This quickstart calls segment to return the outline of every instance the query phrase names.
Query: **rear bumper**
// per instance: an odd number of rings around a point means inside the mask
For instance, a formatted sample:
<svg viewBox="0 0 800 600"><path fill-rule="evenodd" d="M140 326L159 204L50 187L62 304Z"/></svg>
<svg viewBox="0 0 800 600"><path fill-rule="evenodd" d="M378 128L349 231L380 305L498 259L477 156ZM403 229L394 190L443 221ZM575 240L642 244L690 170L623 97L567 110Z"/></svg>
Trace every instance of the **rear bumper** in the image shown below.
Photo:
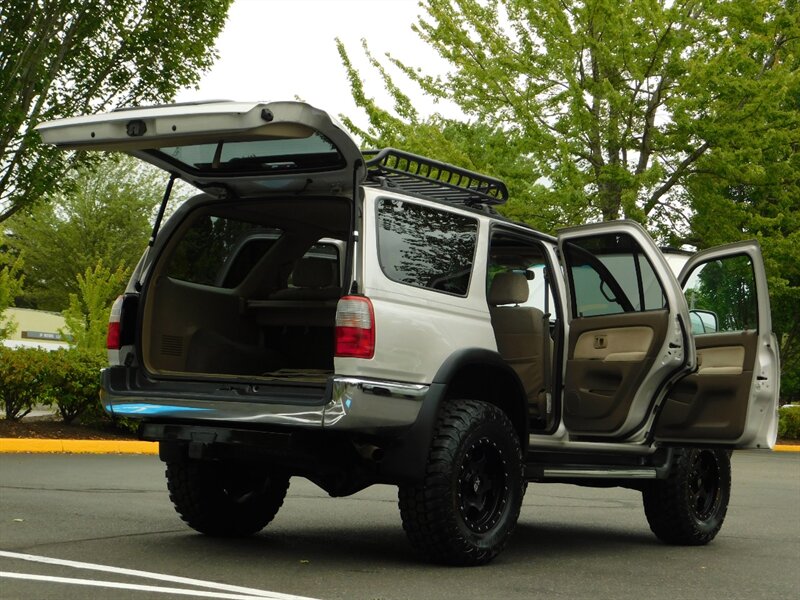
<svg viewBox="0 0 800 600"><path fill-rule="evenodd" d="M326 386L258 386L243 384L184 382L158 382L141 377L133 368L111 367L103 371L101 401L106 411L115 416L143 420L199 422L211 425L218 423L232 423L374 433L389 429L403 429L415 423L430 386L425 385L332 376Z"/></svg>

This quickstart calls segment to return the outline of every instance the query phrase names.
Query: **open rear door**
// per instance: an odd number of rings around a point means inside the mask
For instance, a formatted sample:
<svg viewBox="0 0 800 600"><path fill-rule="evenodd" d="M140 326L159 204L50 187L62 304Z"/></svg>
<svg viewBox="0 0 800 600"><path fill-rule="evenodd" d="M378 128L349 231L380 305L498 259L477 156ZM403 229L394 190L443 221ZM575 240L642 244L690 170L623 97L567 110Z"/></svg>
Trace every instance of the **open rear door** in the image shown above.
<svg viewBox="0 0 800 600"><path fill-rule="evenodd" d="M654 427L655 439L661 443L706 444L739 448L772 448L777 432L777 411L779 388L779 362L777 340L772 331L767 281L760 249L756 240L714 248L697 254L686 263L679 276L688 305L697 352L697 370L681 379L670 389Z"/></svg>
<svg viewBox="0 0 800 600"><path fill-rule="evenodd" d="M688 332L689 314L678 283L665 259L645 230L635 222L621 221L571 228L559 232L558 238L570 295L568 348L563 399L564 424L573 438L604 438L643 439L656 399L667 384L694 365L694 351Z"/></svg>

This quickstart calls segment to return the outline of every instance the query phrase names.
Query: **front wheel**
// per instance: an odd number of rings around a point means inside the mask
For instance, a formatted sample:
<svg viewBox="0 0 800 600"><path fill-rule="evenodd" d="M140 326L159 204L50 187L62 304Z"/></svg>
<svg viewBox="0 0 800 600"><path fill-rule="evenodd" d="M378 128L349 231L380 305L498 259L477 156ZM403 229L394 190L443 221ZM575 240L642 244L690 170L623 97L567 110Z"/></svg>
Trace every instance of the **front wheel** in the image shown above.
<svg viewBox="0 0 800 600"><path fill-rule="evenodd" d="M665 543L677 545L704 545L713 540L722 526L730 497L731 483L731 466L728 451L713 449L676 449L676 460L667 479L654 482L643 491L643 498L645 513L651 529L656 536Z"/></svg>
<svg viewBox="0 0 800 600"><path fill-rule="evenodd" d="M506 414L495 406L474 399L448 403L443 409L431 446L423 482L417 485L400 486L399 504L404 528L412 545L430 560L447 564L474 565L487 563L502 550L516 525L523 496L522 454L518 437Z"/></svg>
<svg viewBox="0 0 800 600"><path fill-rule="evenodd" d="M264 528L275 516L282 505L289 486L289 476L259 465L190 460L177 462L168 462L166 472L170 497L179 515L190 527L204 534L215 536L244 536L253 534Z"/></svg>

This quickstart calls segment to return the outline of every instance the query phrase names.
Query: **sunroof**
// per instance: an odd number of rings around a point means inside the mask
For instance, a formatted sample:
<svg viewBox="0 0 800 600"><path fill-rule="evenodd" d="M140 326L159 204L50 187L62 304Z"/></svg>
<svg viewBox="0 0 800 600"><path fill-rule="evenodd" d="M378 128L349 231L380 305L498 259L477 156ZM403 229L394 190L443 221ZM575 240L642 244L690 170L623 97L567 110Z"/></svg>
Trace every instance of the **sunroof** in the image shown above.
<svg viewBox="0 0 800 600"><path fill-rule="evenodd" d="M305 138L279 138L238 141L225 141L191 145L164 147L149 151L192 172L212 174L238 174L249 175L257 173L271 173L291 171L320 170L333 170L345 167L345 160L334 144L318 131Z"/></svg>

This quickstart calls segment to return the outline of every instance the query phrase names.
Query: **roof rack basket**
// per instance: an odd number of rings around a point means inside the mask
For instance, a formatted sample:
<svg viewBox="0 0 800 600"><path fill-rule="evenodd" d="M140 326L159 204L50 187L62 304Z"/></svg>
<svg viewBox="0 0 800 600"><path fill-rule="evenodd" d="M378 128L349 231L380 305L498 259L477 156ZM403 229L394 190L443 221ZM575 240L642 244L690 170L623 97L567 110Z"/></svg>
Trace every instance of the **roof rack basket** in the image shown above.
<svg viewBox="0 0 800 600"><path fill-rule="evenodd" d="M444 201L463 204L470 206L478 204L497 205L505 203L509 197L506 185L500 180L421 156L391 148L386 148L381 150L369 150L362 153L366 159L368 180L378 183L384 182L388 186Z"/></svg>

